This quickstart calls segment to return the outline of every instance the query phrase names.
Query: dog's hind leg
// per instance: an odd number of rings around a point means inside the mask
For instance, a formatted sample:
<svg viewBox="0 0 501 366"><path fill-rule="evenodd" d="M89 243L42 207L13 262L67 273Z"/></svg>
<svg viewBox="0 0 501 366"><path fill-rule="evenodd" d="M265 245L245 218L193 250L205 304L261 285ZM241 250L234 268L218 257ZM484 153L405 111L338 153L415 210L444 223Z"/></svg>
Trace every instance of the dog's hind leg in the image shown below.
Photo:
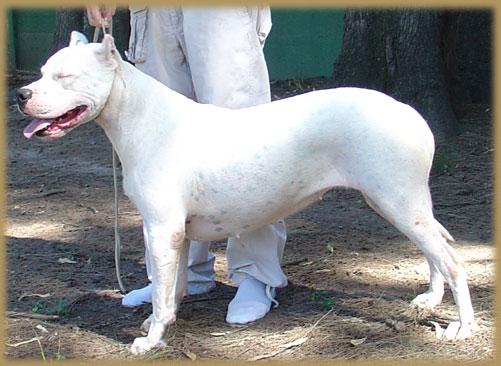
<svg viewBox="0 0 501 366"><path fill-rule="evenodd" d="M460 322L452 322L443 334L450 339L461 339L469 337L472 330L475 326L473 310L466 278L466 273L463 262L459 256L447 242L452 238L438 221L433 217L431 199L427 184L419 185L414 182L406 184L401 180L398 188L378 185L378 192L363 192L368 204L414 242L424 253L430 265L430 287L428 291L415 298L414 303L420 303L429 306L438 305L443 295L443 277L447 281L452 291L459 313ZM381 192L387 193L381 196Z"/></svg>
<svg viewBox="0 0 501 366"><path fill-rule="evenodd" d="M441 303L444 293L444 278L438 269L430 259L426 258L428 262L430 270L430 280L429 289L425 292L417 296L411 303L421 308L425 308L432 309ZM385 218L385 215L377 205L364 193L362 193L368 205L381 216ZM448 240L453 240L453 239L444 228L443 230L448 233Z"/></svg>
<svg viewBox="0 0 501 366"><path fill-rule="evenodd" d="M427 258L429 264L430 272L430 280L429 289L425 292L419 295L414 299L413 298L412 304L418 307L432 309L441 303L444 293L444 278L438 269L431 260Z"/></svg>
<svg viewBox="0 0 501 366"><path fill-rule="evenodd" d="M131 353L136 355L143 354L153 348L164 345L162 338L167 326L175 322L177 309L183 297L186 293L187 284L186 271L189 246L189 241L185 239L184 224L184 219L183 224L175 225L149 225L145 222L148 250L150 257L150 271L152 278L152 297L153 313L143 324L142 329L148 329L148 336L135 339L131 348Z"/></svg>

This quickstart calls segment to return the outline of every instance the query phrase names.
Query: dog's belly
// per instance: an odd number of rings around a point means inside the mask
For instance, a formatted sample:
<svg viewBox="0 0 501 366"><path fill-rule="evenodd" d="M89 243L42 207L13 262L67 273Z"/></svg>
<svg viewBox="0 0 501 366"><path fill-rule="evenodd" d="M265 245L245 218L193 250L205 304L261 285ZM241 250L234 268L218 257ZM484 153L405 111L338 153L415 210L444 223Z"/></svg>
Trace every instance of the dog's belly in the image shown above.
<svg viewBox="0 0 501 366"><path fill-rule="evenodd" d="M323 174L314 174L310 169L303 169L304 176L298 173L281 175L279 179L264 183L265 178L257 176L252 179L247 179L244 184L232 185L232 182L225 181L225 190L221 189L222 185L217 185L217 189L210 185L204 186L199 186L199 194L192 197L187 214L186 225L186 233L188 238L194 240L218 240L232 236L237 237L241 234L256 230L275 221L282 219L298 211L319 200L325 192L336 186L348 186L347 181L340 176L339 172L333 169L324 170ZM317 169L316 173L320 173Z"/></svg>
<svg viewBox="0 0 501 366"><path fill-rule="evenodd" d="M277 204L268 203L263 205L250 204L246 208L233 206L230 202L229 205L213 207L208 210L203 210L199 213L193 213L188 216L186 222L186 234L189 239L201 241L219 240L229 237L238 237L244 233L254 231L266 225L278 220L286 217L306 207L314 202L319 200L324 192L330 189L325 189L305 197L299 197L293 201L288 200Z"/></svg>

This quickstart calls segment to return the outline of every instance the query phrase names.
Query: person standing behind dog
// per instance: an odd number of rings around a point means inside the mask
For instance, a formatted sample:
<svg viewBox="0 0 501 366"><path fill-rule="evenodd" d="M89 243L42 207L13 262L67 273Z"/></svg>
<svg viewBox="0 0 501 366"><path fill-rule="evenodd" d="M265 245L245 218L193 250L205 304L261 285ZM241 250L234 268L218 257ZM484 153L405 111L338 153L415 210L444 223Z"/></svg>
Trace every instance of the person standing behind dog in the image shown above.
<svg viewBox="0 0 501 366"><path fill-rule="evenodd" d="M267 66L264 58L263 47L271 26L271 13L269 7L253 8L163 8L131 7L131 33L127 57L138 69L155 78L170 88L200 103L205 103L233 109L248 107L270 102L271 96ZM287 279L280 266L286 239L286 230L284 221L279 221L254 232L242 234L239 238L229 238L227 249L228 275L238 287L236 295L229 304L226 319L228 323L245 324L264 317L274 301L275 287L286 287ZM206 293L215 287L214 256L209 253L210 242L199 242L191 241L188 265L188 294ZM123 298L122 304L131 308L151 301L151 285L132 291ZM100 26L103 17L106 25L115 11L115 7L89 7L86 12L91 26ZM145 257L148 271L149 254L146 250Z"/></svg>

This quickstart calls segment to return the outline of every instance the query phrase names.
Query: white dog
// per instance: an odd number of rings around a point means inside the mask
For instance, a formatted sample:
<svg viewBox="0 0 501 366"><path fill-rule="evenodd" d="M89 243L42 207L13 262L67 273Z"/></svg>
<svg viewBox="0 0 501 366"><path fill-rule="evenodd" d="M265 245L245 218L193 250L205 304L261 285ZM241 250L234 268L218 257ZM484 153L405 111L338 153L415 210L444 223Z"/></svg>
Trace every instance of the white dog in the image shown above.
<svg viewBox="0 0 501 366"><path fill-rule="evenodd" d="M370 206L412 240L424 252L432 273L429 290L412 301L419 306L432 308L440 303L444 292L444 276L452 291L459 311L459 321L451 323L444 334L449 338L462 339L470 336L475 323L463 262L446 241L453 239L433 215L428 179L434 152L434 139L425 121L414 109L379 92L357 88L342 88L314 92L246 109L232 110L197 103L169 89L121 59L109 34L99 43L83 44L74 32L70 46L53 55L42 68L42 78L18 91L19 106L22 112L37 119L24 130L25 137L37 136L46 141L59 138L75 127L94 119L106 132L122 162L125 192L137 207L143 219L145 240L151 259L153 313L143 324L149 335L135 339L131 349L132 354L141 354L160 344L166 326L175 321L177 308L186 292L186 274L189 240L216 240L254 230L306 207L335 186L350 187L361 191Z"/></svg>

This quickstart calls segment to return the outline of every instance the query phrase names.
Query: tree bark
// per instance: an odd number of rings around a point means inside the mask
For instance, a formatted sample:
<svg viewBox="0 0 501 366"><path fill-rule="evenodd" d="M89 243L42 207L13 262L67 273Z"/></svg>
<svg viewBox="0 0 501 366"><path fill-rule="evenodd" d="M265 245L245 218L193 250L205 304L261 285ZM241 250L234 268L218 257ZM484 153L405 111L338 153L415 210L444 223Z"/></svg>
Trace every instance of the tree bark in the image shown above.
<svg viewBox="0 0 501 366"><path fill-rule="evenodd" d="M69 42L71 31L75 30L84 33L90 42L93 40L94 32L94 28L88 24L85 8L59 8L56 12L54 36L51 55L60 49L67 46ZM113 18L113 26L112 33L115 40L115 45L124 58L124 52L128 47L130 31L129 10L125 8L118 8ZM103 36L101 31L99 40Z"/></svg>
<svg viewBox="0 0 501 366"><path fill-rule="evenodd" d="M444 20L442 34L443 53L446 66L446 74L450 90L450 94L453 106L468 104L492 104L492 37L493 31L492 26L493 15L491 10L469 10L467 11L446 11L443 16Z"/></svg>
<svg viewBox="0 0 501 366"><path fill-rule="evenodd" d="M345 12L345 22L342 49L334 64L333 80L335 86L355 86L376 89L386 93L405 103L410 104L424 116L438 141L458 133L457 123L450 99L441 45L441 24L440 12L424 10L400 11L384 10L380 11L370 10L350 10Z"/></svg>
<svg viewBox="0 0 501 366"><path fill-rule="evenodd" d="M61 8L56 10L55 23L54 35L51 52L51 55L55 53L60 49L67 46L69 43L70 35L71 31L76 30L83 30L83 9Z"/></svg>

